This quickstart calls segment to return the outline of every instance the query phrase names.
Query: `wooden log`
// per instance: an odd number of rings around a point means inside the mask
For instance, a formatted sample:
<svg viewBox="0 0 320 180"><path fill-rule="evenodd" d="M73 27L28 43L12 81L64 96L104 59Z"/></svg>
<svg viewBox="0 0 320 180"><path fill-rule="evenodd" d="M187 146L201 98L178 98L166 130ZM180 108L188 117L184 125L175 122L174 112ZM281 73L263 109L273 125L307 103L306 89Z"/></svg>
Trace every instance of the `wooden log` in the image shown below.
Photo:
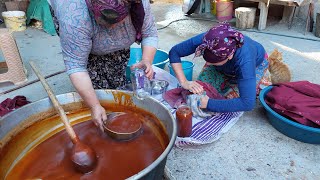
<svg viewBox="0 0 320 180"><path fill-rule="evenodd" d="M315 35L316 37L320 37L320 13L317 13L316 20L316 28Z"/></svg>
<svg viewBox="0 0 320 180"><path fill-rule="evenodd" d="M235 10L236 23L236 27L240 29L245 29L249 28L249 29L254 27L255 18L256 12L256 8L242 7L240 7Z"/></svg>
<svg viewBox="0 0 320 180"><path fill-rule="evenodd" d="M258 30L262 30L266 28L267 19L268 13L268 8L266 4L267 3L259 2L260 15L259 20Z"/></svg>

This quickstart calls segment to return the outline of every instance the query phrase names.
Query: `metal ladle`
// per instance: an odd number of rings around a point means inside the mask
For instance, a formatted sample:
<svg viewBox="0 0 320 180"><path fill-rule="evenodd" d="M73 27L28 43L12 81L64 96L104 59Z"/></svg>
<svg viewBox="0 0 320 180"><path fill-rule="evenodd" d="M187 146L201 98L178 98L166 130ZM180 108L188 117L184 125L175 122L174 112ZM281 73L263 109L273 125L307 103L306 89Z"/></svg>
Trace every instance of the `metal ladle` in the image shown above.
<svg viewBox="0 0 320 180"><path fill-rule="evenodd" d="M139 127L134 130L130 132L123 133L119 132L116 132L112 130L107 127L108 123L108 120L111 120L118 116L125 114L125 112L112 112L107 114L107 119L103 124L104 131L112 138L116 140L124 141L128 141L133 139L139 136L142 132L143 131L142 124L149 128L155 135L160 141L160 143L162 147L166 147L166 145L164 141L162 140L162 136L160 132L159 131L158 127L156 127L154 123L153 123L142 115L141 114L136 117L141 121Z"/></svg>
<svg viewBox="0 0 320 180"><path fill-rule="evenodd" d="M136 128L129 132L118 132L109 128L108 125L119 116L126 114L125 112L110 112L112 113L107 113L107 120L103 122L103 124L104 132L112 138L116 140L123 141L128 141L133 139L140 135L142 131L142 124L139 120L139 124Z"/></svg>

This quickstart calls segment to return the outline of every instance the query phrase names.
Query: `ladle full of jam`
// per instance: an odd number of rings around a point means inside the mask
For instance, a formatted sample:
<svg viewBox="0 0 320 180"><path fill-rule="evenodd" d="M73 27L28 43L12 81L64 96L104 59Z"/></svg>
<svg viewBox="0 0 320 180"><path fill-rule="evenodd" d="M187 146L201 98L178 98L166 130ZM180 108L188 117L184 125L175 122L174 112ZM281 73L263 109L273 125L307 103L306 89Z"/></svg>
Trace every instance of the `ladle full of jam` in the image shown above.
<svg viewBox="0 0 320 180"><path fill-rule="evenodd" d="M112 138L116 140L125 141L131 140L137 137L141 134L142 130L142 123L138 116L137 117L134 113L116 112L112 112L107 114L107 120L103 122L103 124L104 132L110 136Z"/></svg>

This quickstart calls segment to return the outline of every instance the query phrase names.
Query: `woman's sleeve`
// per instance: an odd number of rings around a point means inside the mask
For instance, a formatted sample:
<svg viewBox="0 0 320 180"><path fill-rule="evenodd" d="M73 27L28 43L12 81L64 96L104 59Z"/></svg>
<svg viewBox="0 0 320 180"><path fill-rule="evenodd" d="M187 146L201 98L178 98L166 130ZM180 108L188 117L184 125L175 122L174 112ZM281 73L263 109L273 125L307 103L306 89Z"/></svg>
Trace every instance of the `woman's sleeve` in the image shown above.
<svg viewBox="0 0 320 180"><path fill-rule="evenodd" d="M70 0L68 1L63 1L61 5L56 8L55 13L57 12L57 16L59 24L59 29L60 39L63 57L67 71L69 75L76 72L81 72L86 71L88 57L91 51L92 45L92 41L91 39L93 31L92 28L91 20L85 1Z"/></svg>
<svg viewBox="0 0 320 180"><path fill-rule="evenodd" d="M169 55L170 63L181 63L181 57L184 57L192 54L195 53L196 48L202 43L202 38L203 40L204 33L202 33L178 44L171 48L170 52L169 50Z"/></svg>
<svg viewBox="0 0 320 180"><path fill-rule="evenodd" d="M158 48L158 34L157 29L155 23L155 19L151 11L151 8L149 0L142 0L143 5L145 13L144 22L142 28L142 43L141 41L142 46L150 46L156 48Z"/></svg>

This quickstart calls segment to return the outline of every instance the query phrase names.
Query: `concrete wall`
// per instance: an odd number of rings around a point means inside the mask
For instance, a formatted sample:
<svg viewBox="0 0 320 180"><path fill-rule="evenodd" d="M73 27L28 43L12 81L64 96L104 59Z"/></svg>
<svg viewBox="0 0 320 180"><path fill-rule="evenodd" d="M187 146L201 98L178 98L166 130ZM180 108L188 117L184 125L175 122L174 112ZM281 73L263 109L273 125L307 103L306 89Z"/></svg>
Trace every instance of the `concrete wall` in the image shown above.
<svg viewBox="0 0 320 180"><path fill-rule="evenodd" d="M300 7L299 8L297 14L296 12L296 17L300 18L304 20L306 20L306 19L308 12L308 7L309 7L307 4L306 6ZM320 13L320 0L312 0L316 3L313 4L315 4L314 15L314 21L316 21L316 14L319 13Z"/></svg>
<svg viewBox="0 0 320 180"><path fill-rule="evenodd" d="M298 9L300 9L299 12L298 17L302 18L306 18L306 16L308 12L308 8L309 6L307 5L305 6L303 6ZM320 13L320 0L313 0L315 5L315 10L314 8L315 14L317 13Z"/></svg>

